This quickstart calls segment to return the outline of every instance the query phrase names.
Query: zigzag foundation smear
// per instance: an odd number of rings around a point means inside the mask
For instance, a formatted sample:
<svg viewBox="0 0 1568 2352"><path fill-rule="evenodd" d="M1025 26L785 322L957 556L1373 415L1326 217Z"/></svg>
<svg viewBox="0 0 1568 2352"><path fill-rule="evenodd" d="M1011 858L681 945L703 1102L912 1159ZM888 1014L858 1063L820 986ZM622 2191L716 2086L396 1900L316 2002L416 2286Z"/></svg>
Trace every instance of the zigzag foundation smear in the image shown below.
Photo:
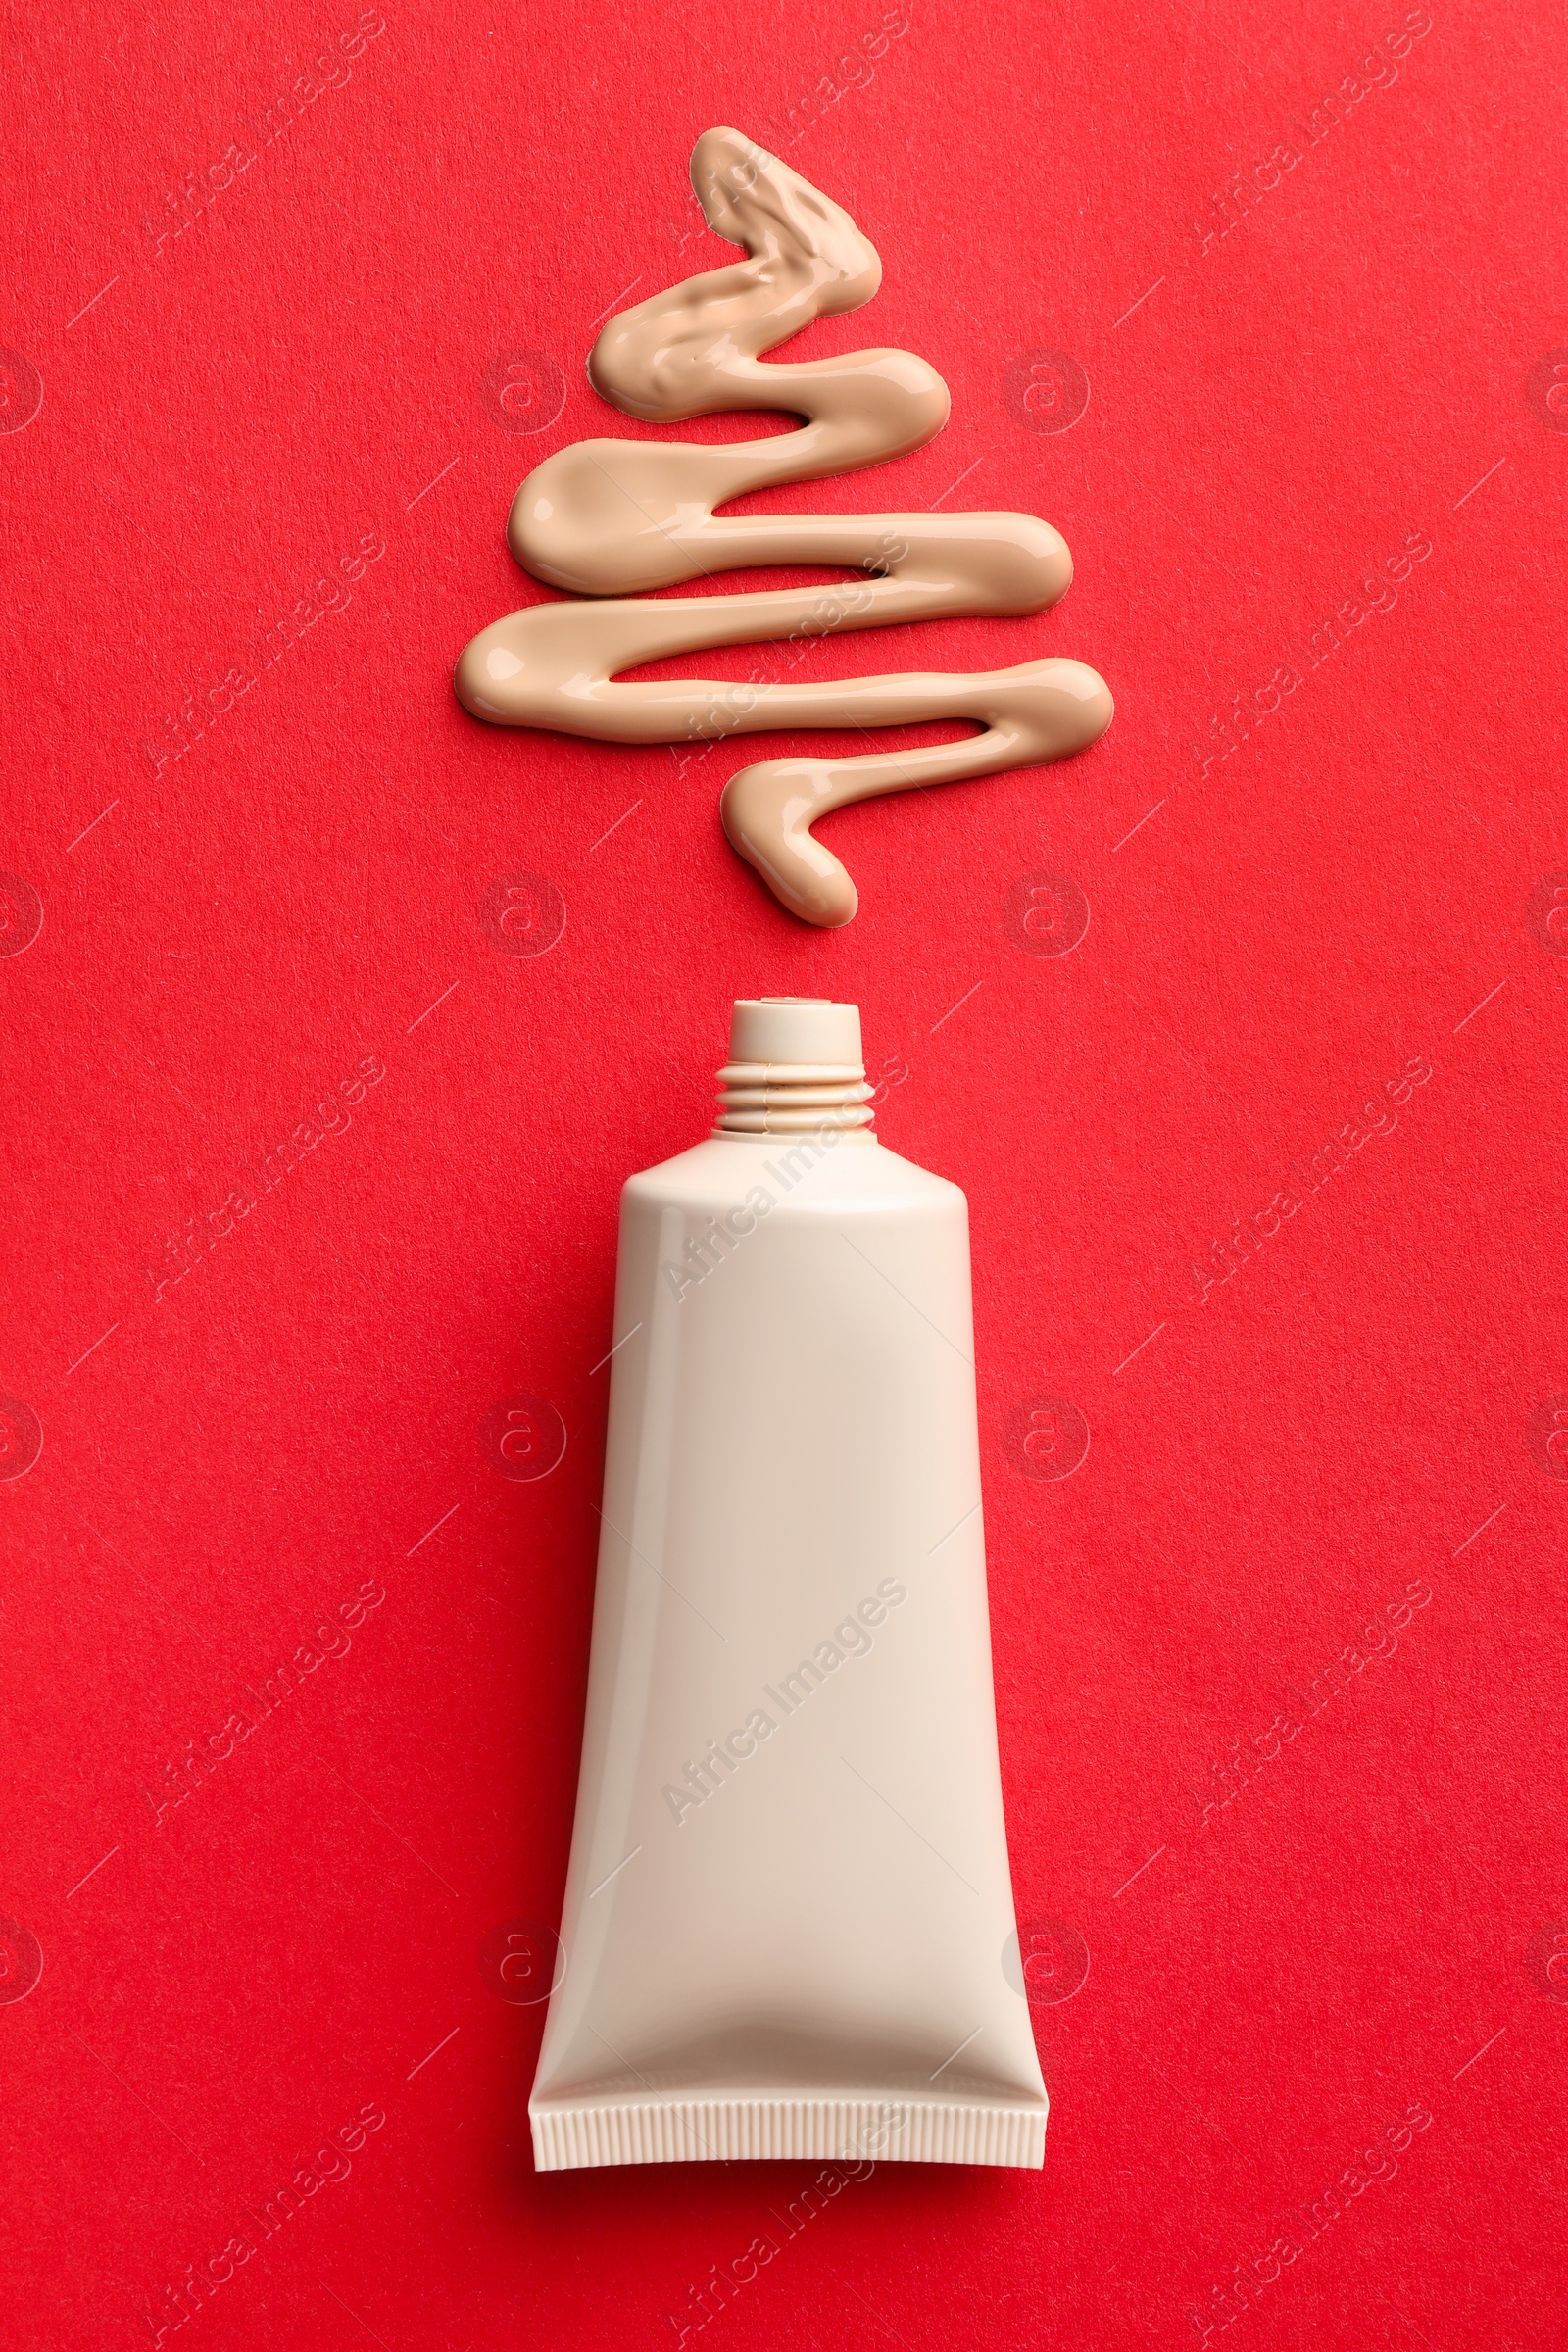
<svg viewBox="0 0 1568 2352"><path fill-rule="evenodd" d="M1034 614L1056 602L1072 579L1068 548L1048 522L1017 513L716 516L714 509L749 492L863 467L920 448L940 431L950 412L946 385L925 360L885 348L795 365L759 359L818 318L856 310L879 290L880 259L849 216L781 162L727 127L705 131L692 154L691 179L709 224L749 258L687 280L618 315L603 329L588 364L595 389L629 416L664 424L736 409L794 412L808 420L796 432L726 446L588 439L554 454L527 477L513 503L507 536L515 559L538 579L588 600L538 604L494 622L467 645L456 668L456 693L476 717L611 741L662 744L803 726L860 730L952 718L976 721L975 736L916 750L758 761L731 777L720 804L727 838L794 914L822 926L847 924L858 902L846 867L810 831L818 816L866 797L1056 760L1091 745L1111 721L1112 698L1093 668L1059 657L977 674L916 672L750 687L723 680L617 681L617 672L699 649L939 617ZM842 566L862 575L854 585L670 599L647 593L724 569L771 564Z"/></svg>

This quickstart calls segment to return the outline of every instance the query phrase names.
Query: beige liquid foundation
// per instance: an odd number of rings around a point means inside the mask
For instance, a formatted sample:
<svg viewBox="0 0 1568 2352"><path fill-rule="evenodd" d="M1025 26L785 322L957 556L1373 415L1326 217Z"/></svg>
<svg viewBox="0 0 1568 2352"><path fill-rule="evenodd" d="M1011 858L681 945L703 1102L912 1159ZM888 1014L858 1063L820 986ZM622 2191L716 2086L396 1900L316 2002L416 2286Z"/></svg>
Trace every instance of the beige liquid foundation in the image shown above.
<svg viewBox="0 0 1568 2352"><path fill-rule="evenodd" d="M553 1995L529 2112L539 2169L786 2156L1041 2166L1048 2105L1018 1969L995 1727L976 1420L966 1200L959 1189L889 1152L872 1134L857 1006L811 1000L764 999L735 1004L716 1127L691 1150L628 1181L622 1197L608 1448L584 1748L563 1928L564 1969Z"/></svg>
<svg viewBox="0 0 1568 2352"><path fill-rule="evenodd" d="M713 127L696 142L691 180L710 225L748 258L688 279L618 314L601 331L588 364L594 388L630 417L664 424L728 410L792 411L807 420L796 431L728 445L619 439L578 441L544 460L515 493L507 533L514 557L537 578L571 594L497 619L469 642L456 666L456 692L471 714L495 724L549 728L616 743L712 745L740 733L799 727L859 730L943 718L969 718L978 731L962 740L902 750L763 760L732 775L720 803L726 836L781 903L806 921L832 927L854 918L858 892L842 862L811 828L834 809L864 798L1062 760L1096 742L1113 715L1105 682L1083 662L1049 656L991 672L900 674L750 685L719 679L622 680L617 673L680 653L766 640L792 641L934 617L1035 614L1057 602L1073 576L1067 545L1046 520L1022 513L715 514L743 494L875 465L926 445L946 426L950 396L937 370L913 353L884 347L793 364L760 358L818 319L870 302L882 282L878 254L848 214L782 162L729 127ZM647 592L734 568L780 564L836 566L859 575L833 586L656 599Z"/></svg>

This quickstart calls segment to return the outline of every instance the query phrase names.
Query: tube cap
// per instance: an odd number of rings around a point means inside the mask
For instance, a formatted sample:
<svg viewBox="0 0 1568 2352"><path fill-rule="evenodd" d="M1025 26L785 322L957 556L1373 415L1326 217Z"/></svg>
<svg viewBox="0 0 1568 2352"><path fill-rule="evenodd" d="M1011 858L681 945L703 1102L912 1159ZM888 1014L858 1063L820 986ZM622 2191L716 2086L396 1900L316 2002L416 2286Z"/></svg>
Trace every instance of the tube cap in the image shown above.
<svg viewBox="0 0 1568 2352"><path fill-rule="evenodd" d="M823 1000L778 997L734 1002L729 1034L730 1063L859 1066L863 1059L858 1006Z"/></svg>

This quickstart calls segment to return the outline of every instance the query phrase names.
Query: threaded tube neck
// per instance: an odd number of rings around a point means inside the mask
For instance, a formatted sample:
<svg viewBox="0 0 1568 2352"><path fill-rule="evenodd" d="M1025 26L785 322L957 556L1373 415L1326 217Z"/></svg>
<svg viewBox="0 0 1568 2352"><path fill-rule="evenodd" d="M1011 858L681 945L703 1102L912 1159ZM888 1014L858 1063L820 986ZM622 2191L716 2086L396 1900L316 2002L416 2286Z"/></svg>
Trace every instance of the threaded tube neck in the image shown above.
<svg viewBox="0 0 1568 2352"><path fill-rule="evenodd" d="M863 1065L728 1063L716 1073L722 1088L714 1133L798 1133L829 1128L862 1128L871 1126L874 1114L867 1106L873 1091L864 1080Z"/></svg>
<svg viewBox="0 0 1568 2352"><path fill-rule="evenodd" d="M729 1061L716 1073L722 1089L714 1134L763 1135L869 1128L873 1119L861 1054L858 1007L823 1000L774 998L737 1001L732 1011Z"/></svg>

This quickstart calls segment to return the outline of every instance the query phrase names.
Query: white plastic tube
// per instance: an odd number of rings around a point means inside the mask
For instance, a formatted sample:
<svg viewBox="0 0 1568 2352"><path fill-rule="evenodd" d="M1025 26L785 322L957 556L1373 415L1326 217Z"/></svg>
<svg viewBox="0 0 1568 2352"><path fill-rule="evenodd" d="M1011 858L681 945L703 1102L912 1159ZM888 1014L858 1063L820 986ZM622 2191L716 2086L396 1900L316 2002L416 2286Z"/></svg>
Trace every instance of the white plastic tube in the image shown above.
<svg viewBox="0 0 1568 2352"><path fill-rule="evenodd" d="M736 1004L717 1130L703 1143L626 1184L622 1203L610 1425L584 1750L563 1929L564 1967L553 1994L530 2112L538 2167L836 2155L873 2147L884 2159L1040 2166L1048 2108L1018 1969L996 1741L976 1426L966 1203L962 1192L885 1150L869 1132L858 1008L813 1001L765 1000Z"/></svg>

